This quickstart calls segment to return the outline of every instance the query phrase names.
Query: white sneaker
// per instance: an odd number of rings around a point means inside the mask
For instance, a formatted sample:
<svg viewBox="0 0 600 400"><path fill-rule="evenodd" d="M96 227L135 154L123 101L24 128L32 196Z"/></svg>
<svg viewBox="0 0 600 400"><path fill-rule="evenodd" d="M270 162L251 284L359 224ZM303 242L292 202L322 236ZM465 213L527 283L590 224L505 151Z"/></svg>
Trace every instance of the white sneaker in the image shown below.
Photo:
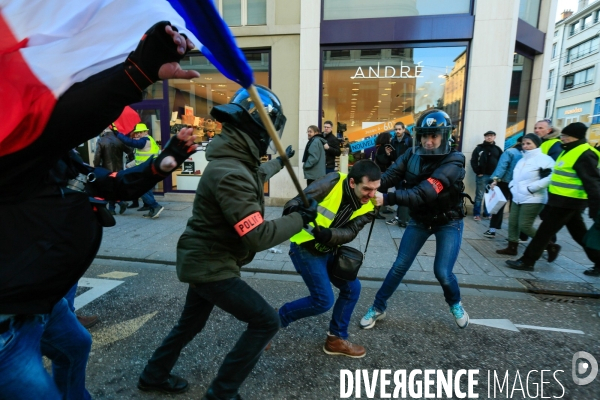
<svg viewBox="0 0 600 400"><path fill-rule="evenodd" d="M374 327L377 320L385 319L386 313L384 312L380 312L375 309L372 305L360 322L360 327L363 329L370 329Z"/></svg>
<svg viewBox="0 0 600 400"><path fill-rule="evenodd" d="M459 328L463 329L467 327L469 323L469 317L467 313L464 309L461 302L458 303L450 307L450 311L453 315L455 317L455 321Z"/></svg>

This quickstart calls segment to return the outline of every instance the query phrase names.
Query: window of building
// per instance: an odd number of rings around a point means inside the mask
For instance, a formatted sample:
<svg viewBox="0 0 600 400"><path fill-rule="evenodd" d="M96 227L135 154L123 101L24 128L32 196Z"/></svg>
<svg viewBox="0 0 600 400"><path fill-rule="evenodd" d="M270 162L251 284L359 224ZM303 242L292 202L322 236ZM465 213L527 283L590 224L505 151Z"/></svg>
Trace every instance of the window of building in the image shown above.
<svg viewBox="0 0 600 400"><path fill-rule="evenodd" d="M591 67L584 70L571 74L564 76L564 81L563 90L571 89L588 84L593 82L595 67Z"/></svg>
<svg viewBox="0 0 600 400"><path fill-rule="evenodd" d="M194 133L198 138L198 142L203 142L202 150L211 137L221 133L221 125L210 114L212 107L228 103L233 95L241 86L230 80L220 73L214 65L204 56L196 51L187 54L180 63L184 70L195 70L200 73L200 77L192 79L168 79L168 111L171 122L171 135L175 134L183 125L190 125L195 128ZM269 50L242 51L253 71L256 83L268 87L270 83L270 54ZM206 165L203 150L192 156L193 165L192 173L188 175L179 169L172 173L173 190L195 190L197 184L195 176L201 175Z"/></svg>
<svg viewBox="0 0 600 400"><path fill-rule="evenodd" d="M552 100L548 99L545 101L545 105L544 116L545 118L549 118L550 116L550 107L551 101Z"/></svg>
<svg viewBox="0 0 600 400"><path fill-rule="evenodd" d="M215 0L226 23L230 26L265 25L266 25L266 0Z"/></svg>
<svg viewBox="0 0 600 400"><path fill-rule="evenodd" d="M553 69L549 71L548 84L548 85L547 89L550 90L553 88L554 84L554 69Z"/></svg>
<svg viewBox="0 0 600 400"><path fill-rule="evenodd" d="M569 25L569 36L574 35L578 30L579 21L576 21L578 22Z"/></svg>
<svg viewBox="0 0 600 400"><path fill-rule="evenodd" d="M558 30L555 30L554 33L554 35L552 36L557 37L558 35Z"/></svg>
<svg viewBox="0 0 600 400"><path fill-rule="evenodd" d="M531 82L533 62L531 59L520 55L517 63L513 63L513 69L510 90L509 102L505 140L505 149L515 144L517 139L525 130L525 123L527 116L527 112L529 93Z"/></svg>
<svg viewBox="0 0 600 400"><path fill-rule="evenodd" d="M581 30L583 30L592 25L593 23L593 18L592 14L590 14L581 19Z"/></svg>
<svg viewBox="0 0 600 400"><path fill-rule="evenodd" d="M555 59L557 55L557 45L555 42L552 46L552 56L551 54L552 59Z"/></svg>
<svg viewBox="0 0 600 400"><path fill-rule="evenodd" d="M449 114L454 124L458 126L456 139L460 140L460 130L464 100L466 56L466 46L456 47L410 48L392 49L388 48L350 49L350 59L342 60L335 57L339 50L323 50L322 104L323 120L332 120L335 126L345 126L343 133L352 143L384 131L392 131L395 121L403 121L411 130L415 120L421 112L431 108L440 108ZM372 128L376 131L372 134L368 133ZM364 54L369 54L370 58L365 58Z"/></svg>
<svg viewBox="0 0 600 400"><path fill-rule="evenodd" d="M599 19L599 15L600 11L598 10L596 11L595 11L593 15L594 15L593 22L596 23L597 23Z"/></svg>
<svg viewBox="0 0 600 400"><path fill-rule="evenodd" d="M600 38L596 36L596 37L581 43L578 45L569 49L567 55L566 63L572 62L592 53L598 51L598 46L600 42Z"/></svg>
<svg viewBox="0 0 600 400"><path fill-rule="evenodd" d="M470 13L471 0L412 0L408 1L390 0L367 1L361 0L323 0L323 20L378 18L429 15L452 14L463 14Z"/></svg>
<svg viewBox="0 0 600 400"><path fill-rule="evenodd" d="M531 25L537 28L538 23L538 19L540 7L540 0L520 0L519 14L519 18Z"/></svg>

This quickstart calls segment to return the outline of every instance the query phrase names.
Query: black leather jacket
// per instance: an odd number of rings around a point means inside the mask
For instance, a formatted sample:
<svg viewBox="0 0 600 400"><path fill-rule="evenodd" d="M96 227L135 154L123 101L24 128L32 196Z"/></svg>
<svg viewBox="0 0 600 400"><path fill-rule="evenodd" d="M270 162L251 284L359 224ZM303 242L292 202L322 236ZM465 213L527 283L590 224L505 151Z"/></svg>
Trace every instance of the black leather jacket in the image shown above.
<svg viewBox="0 0 600 400"><path fill-rule="evenodd" d="M123 170L123 153L128 155L129 159L133 159L133 151L117 138L113 132L109 131L105 131L101 135L97 142L94 159L94 166L96 167L100 166L113 172L117 172Z"/></svg>
<svg viewBox="0 0 600 400"><path fill-rule="evenodd" d="M409 150L396 160L382 176L379 191L386 193L388 188L393 187L399 182L406 181L403 188L392 193L385 195L387 204L392 205L396 204L409 207L411 218L423 223L433 225L441 225L452 219L460 219L464 217L463 197L465 169L465 158L463 154L455 150L444 156L421 156L415 155Z"/></svg>

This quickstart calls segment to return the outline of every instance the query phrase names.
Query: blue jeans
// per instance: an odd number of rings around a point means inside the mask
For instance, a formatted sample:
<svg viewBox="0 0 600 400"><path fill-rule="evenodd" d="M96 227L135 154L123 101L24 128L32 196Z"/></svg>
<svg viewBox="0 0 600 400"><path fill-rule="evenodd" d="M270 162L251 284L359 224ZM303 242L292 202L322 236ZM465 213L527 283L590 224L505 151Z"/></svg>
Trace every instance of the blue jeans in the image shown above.
<svg viewBox="0 0 600 400"><path fill-rule="evenodd" d="M361 289L360 280L346 281L329 276L327 266L332 262L334 257L333 252L317 256L312 254L301 246L291 242L289 254L297 272L301 275L310 292L310 296L302 298L286 304L279 309L279 315L281 319L282 327L286 327L292 322L300 319L325 313L334 306L329 328L330 333L343 339L348 339L348 327L352 313L359 298ZM337 287L341 291L336 301L331 284Z"/></svg>
<svg viewBox="0 0 600 400"><path fill-rule="evenodd" d="M434 274L442 287L445 299L449 306L455 305L461 301L460 290L455 276L452 271L458 256L462 240L463 220L454 220L442 226L427 227L411 219L402 237L397 257L375 297L374 306L377 310L383 312L387 307L387 301L393 294L398 287L406 273L410 268L420 250L430 235L435 235L436 241L436 250L434 262Z"/></svg>
<svg viewBox="0 0 600 400"><path fill-rule="evenodd" d="M0 398L29 400L30 399L91 399L85 387L85 371L92 340L90 335L77 320L75 315L69 308L67 301L63 298L54 307L51 313L31 316L14 316L9 319L10 325L9 329L0 335ZM52 361L52 378L45 370L42 360L42 353Z"/></svg>
<svg viewBox="0 0 600 400"><path fill-rule="evenodd" d="M160 208L160 206L155 199L152 190L147 191L149 192L144 193L141 197L142 200L144 204L151 208L156 209Z"/></svg>
<svg viewBox="0 0 600 400"><path fill-rule="evenodd" d="M474 203L473 216L481 216L481 211L483 196L485 192L485 188L487 184L491 177L490 175L476 176L476 193ZM484 217L490 216L484 208L483 213Z"/></svg>

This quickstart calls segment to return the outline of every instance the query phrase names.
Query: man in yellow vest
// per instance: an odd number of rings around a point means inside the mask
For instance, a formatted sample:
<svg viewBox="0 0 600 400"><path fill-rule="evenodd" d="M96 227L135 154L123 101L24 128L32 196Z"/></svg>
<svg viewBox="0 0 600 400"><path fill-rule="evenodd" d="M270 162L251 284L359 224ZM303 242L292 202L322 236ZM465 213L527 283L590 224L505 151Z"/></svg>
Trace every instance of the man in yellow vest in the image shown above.
<svg viewBox="0 0 600 400"><path fill-rule="evenodd" d="M332 355L343 355L355 358L365 357L366 352L365 347L348 342L348 327L350 319L360 294L361 285L359 280L345 281L329 275L328 268L334 260L335 250L338 246L351 242L365 225L373 221L375 214L375 205L383 205L383 195L376 191L380 185L381 172L378 166L370 160L361 160L354 164L349 174L331 173L314 182L305 189L305 193L319 203L316 221L320 228L319 232L315 232L313 223L292 237L289 254L296 270L301 275L309 290L310 296L287 303L278 310L282 327L286 327L295 320L326 313L333 306L333 313L324 347L325 353ZM301 199L297 197L288 202L284 208L284 215L291 213L302 205ZM335 301L332 284L340 290L340 294Z"/></svg>
<svg viewBox="0 0 600 400"><path fill-rule="evenodd" d="M148 129L146 125L142 123L137 124L133 133L132 132L133 139L126 136L120 133L116 136L127 145L136 149L135 154L135 165L141 165L151 157L156 156L160 153L160 148L153 137L148 135ZM152 189L141 196L144 206L148 208L148 213L143 215L143 217L155 219L159 217L159 214L165 209L155 200Z"/></svg>
<svg viewBox="0 0 600 400"><path fill-rule="evenodd" d="M542 143L540 147L542 153L548 155L556 160L562 151L562 143L559 137L560 135L560 131L552 126L550 119L544 119L537 122L534 127L534 133L542 139Z"/></svg>
<svg viewBox="0 0 600 400"><path fill-rule="evenodd" d="M559 231L565 225L573 239L583 247L589 259L595 264L583 273L592 276L600 276L600 251L586 247L582 242L587 230L581 214L585 208L589 206L589 214L591 218L597 217L600 207L600 152L588 144L585 138L587 128L583 123L577 122L571 124L564 128L561 134L562 146L563 151L558 158L551 179L549 187L549 198L546 207L546 215L535 236L525 250L523 257L515 261L511 260L505 261L510 268L528 271L533 271L535 262L539 259L551 237Z"/></svg>

